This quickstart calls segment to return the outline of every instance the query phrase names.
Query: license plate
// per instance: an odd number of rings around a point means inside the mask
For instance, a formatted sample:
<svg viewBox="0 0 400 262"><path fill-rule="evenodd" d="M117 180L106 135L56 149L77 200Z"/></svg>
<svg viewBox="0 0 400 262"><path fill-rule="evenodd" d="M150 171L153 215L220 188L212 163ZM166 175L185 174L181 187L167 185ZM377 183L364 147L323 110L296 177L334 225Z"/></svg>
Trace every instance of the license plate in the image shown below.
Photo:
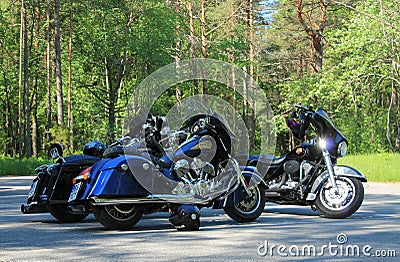
<svg viewBox="0 0 400 262"><path fill-rule="evenodd" d="M34 196L35 194L36 189L38 182L38 180L37 180L33 183L32 184L30 190L28 194L28 198L27 196L28 199Z"/></svg>
<svg viewBox="0 0 400 262"><path fill-rule="evenodd" d="M76 199L81 188L83 183L81 182L78 183L73 186L73 187L69 197L68 202L72 202L72 201L76 200Z"/></svg>

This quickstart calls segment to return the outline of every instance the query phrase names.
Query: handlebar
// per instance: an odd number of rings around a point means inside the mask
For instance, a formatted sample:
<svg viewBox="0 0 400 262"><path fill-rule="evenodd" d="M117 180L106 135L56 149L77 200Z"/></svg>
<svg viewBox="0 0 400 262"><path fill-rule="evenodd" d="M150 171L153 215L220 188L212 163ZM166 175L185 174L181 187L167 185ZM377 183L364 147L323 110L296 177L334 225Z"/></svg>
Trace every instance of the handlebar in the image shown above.
<svg viewBox="0 0 400 262"><path fill-rule="evenodd" d="M304 106L300 104L294 104L294 107L308 111L313 112L315 111L313 109L312 106Z"/></svg>
<svg viewBox="0 0 400 262"><path fill-rule="evenodd" d="M118 145L123 145L126 140L131 140L133 139L129 136L125 136L118 138L115 142L109 145L109 147L112 147Z"/></svg>

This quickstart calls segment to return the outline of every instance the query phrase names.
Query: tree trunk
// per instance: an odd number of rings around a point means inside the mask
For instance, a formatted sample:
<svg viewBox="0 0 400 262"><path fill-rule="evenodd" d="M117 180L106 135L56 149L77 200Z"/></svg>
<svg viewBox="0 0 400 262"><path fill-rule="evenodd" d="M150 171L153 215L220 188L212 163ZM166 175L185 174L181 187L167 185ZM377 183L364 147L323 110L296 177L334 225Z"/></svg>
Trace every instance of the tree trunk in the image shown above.
<svg viewBox="0 0 400 262"><path fill-rule="evenodd" d="M11 139L7 147L8 147L7 154L11 154L12 157L15 157L17 152L17 145L16 132L15 132L13 116L14 116L14 111L12 103L11 96L13 96L7 81L5 84L5 100L7 105L6 107L7 125L6 123L8 137L11 138ZM6 73L6 72L3 72L3 78L7 80Z"/></svg>
<svg viewBox="0 0 400 262"><path fill-rule="evenodd" d="M179 17L177 15L176 30L176 44L175 53L176 71L178 77L180 73L180 71L179 64L178 64L181 59L182 53L181 45L180 32L180 24L178 21ZM177 102L180 113L181 107L181 105L182 93L180 88L179 85L176 85L175 90L175 95ZM181 0L176 0L175 5L176 3L176 8L177 14L179 14L181 10Z"/></svg>
<svg viewBox="0 0 400 262"><path fill-rule="evenodd" d="M314 65L313 66L314 72L318 73L322 71L323 63L323 48L322 39L323 29L321 29L315 32L313 31L309 33L310 36L312 40L313 54Z"/></svg>
<svg viewBox="0 0 400 262"><path fill-rule="evenodd" d="M243 83L243 110L242 114L243 116L243 120L246 125L248 125L248 95L247 97L248 91L248 84L246 80L244 78ZM245 65L243 66L243 70L247 75L247 69Z"/></svg>
<svg viewBox="0 0 400 262"><path fill-rule="evenodd" d="M391 116L390 118L391 113L394 103L394 82L392 82L392 86L391 95L390 101L387 113L387 123L386 136L389 146L390 149L394 154L395 150L393 146L392 140L391 123Z"/></svg>
<svg viewBox="0 0 400 262"><path fill-rule="evenodd" d="M395 108L394 112L395 116L394 119L395 137L395 145L396 151L397 153L400 148L400 118L399 120L400 115L399 108L400 107L399 103L399 99L396 85L395 84L393 88L394 96L394 104Z"/></svg>
<svg viewBox="0 0 400 262"><path fill-rule="evenodd" d="M64 103L62 85L62 81L61 58L61 53L60 30L60 4L59 0L55 0L54 2L55 10L54 14L55 30L55 40L56 62L56 74L57 96L57 124L61 127L64 123Z"/></svg>
<svg viewBox="0 0 400 262"><path fill-rule="evenodd" d="M232 101L233 109L233 129L236 130L237 126L236 120L237 116L237 105L236 88L236 84L235 86L236 79L235 68L232 68L231 73L231 83L233 91L233 97ZM232 55L228 54L228 63L231 63L233 66L235 61L234 52Z"/></svg>
<svg viewBox="0 0 400 262"><path fill-rule="evenodd" d="M48 2L47 7L46 19L47 29L46 37L47 45L46 56L47 78L47 105L46 114L47 118L46 131L46 139L48 143L52 140L50 130L52 127L52 104L51 83L51 79L52 67L50 63L51 59L50 60L51 52L50 54L51 48L51 35L50 14L50 5Z"/></svg>
<svg viewBox="0 0 400 262"><path fill-rule="evenodd" d="M33 85L32 104L32 151L33 157L37 158L38 156L38 128L37 107L37 95L38 85L39 73L38 75L39 70L37 69L36 68L35 73ZM40 24L39 26L40 18L40 14L39 7L35 5L35 18L36 16L35 23L34 44L34 56L37 49L38 51L39 49L39 44L37 40L38 40L40 32Z"/></svg>
<svg viewBox="0 0 400 262"><path fill-rule="evenodd" d="M249 38L250 41L249 46L249 60L250 88L250 92L253 96L254 94L254 59L255 55L254 46L254 25L253 4L253 0L249 0L248 4L248 8L249 16L248 14ZM254 99L250 99L250 103L251 108L250 115L248 119L249 137L249 146L250 150L255 150L255 130L256 126L255 119L255 106Z"/></svg>
<svg viewBox="0 0 400 262"><path fill-rule="evenodd" d="M207 43L206 20L206 0L201 0L201 15L200 19L201 37L201 47L202 59L206 59L208 55L207 52L207 46L206 48ZM203 95L208 94L208 83L206 79L207 79L207 73L203 68L202 74L203 82L202 80L203 85L202 90Z"/></svg>
<svg viewBox="0 0 400 262"><path fill-rule="evenodd" d="M22 95L23 67L24 45L24 33L25 9L25 0L21 0L21 9L20 30L20 48L19 53L20 51L19 58L19 78L18 99L18 126L17 130L18 136L18 151L20 158L23 156L22 147L22 120L23 116L22 111Z"/></svg>
<svg viewBox="0 0 400 262"><path fill-rule="evenodd" d="M29 80L29 63L28 42L26 14L26 4L24 0L22 5L23 21L23 39L24 45L23 43L24 55L24 109L25 113L24 134L24 153L26 157L31 157L32 153L31 152L31 132L30 117L31 113L30 102Z"/></svg>
<svg viewBox="0 0 400 262"><path fill-rule="evenodd" d="M105 79L106 89L108 93L108 109L107 107L108 113L108 120L107 139L109 144L113 142L114 141L114 137L113 132L114 134L115 113L115 103L114 105L115 93L113 90L112 85L110 77L111 72L110 71L110 67L108 63L108 60L105 56L104 60L105 72Z"/></svg>
<svg viewBox="0 0 400 262"><path fill-rule="evenodd" d="M108 143L112 143L115 139L115 100L116 94L113 89L111 89L109 94L110 104L109 102L108 115Z"/></svg>
<svg viewBox="0 0 400 262"><path fill-rule="evenodd" d="M306 6L311 6L309 11L305 11L304 8L303 0L292 0L295 6L297 11L297 16L298 20L303 28L310 38L312 51L313 55L313 60L312 67L314 72L318 73L322 71L323 61L323 43L322 38L324 30L326 24L327 14L327 3L323 0L319 0L319 6L320 12L319 23L312 17L313 5L313 0L310 0L310 3ZM304 15L307 19L309 24L308 25L304 17Z"/></svg>
<svg viewBox="0 0 400 262"><path fill-rule="evenodd" d="M33 157L37 158L38 156L38 127L37 108L37 89L38 79L38 75L35 75L33 86L33 93L34 91L32 98L32 149Z"/></svg>
<svg viewBox="0 0 400 262"><path fill-rule="evenodd" d="M193 59L195 59L197 58L196 51L196 39L195 35L193 11L192 4L193 3L189 2L187 4L189 18L190 32L190 39L191 53L190 57ZM193 80L194 88L194 95L197 95L198 93L198 85L197 72L197 68L196 63L193 63L193 75L197 77Z"/></svg>
<svg viewBox="0 0 400 262"><path fill-rule="evenodd" d="M73 5L72 0L70 0L69 21L69 35L68 56L68 102L67 106L68 116L69 140L69 144L70 152L74 152L74 140L73 125L72 104L72 94L71 96L72 88L72 29L73 9Z"/></svg>

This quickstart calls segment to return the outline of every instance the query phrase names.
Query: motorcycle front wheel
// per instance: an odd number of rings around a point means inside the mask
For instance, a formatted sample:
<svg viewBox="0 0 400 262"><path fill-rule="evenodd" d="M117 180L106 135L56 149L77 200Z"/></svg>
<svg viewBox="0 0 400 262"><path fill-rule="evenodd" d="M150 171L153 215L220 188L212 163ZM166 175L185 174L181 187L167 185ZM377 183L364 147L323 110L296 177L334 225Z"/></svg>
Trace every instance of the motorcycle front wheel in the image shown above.
<svg viewBox="0 0 400 262"><path fill-rule="evenodd" d="M357 211L361 205L363 201L364 195L364 189L361 181L355 178L349 177L336 177L336 183L338 187L338 192L335 191L330 182L329 179L326 180L320 190L315 203L317 209L321 212L324 217L331 218L345 218L351 215Z"/></svg>
<svg viewBox="0 0 400 262"><path fill-rule="evenodd" d="M92 206L93 213L96 218L105 228L110 229L127 229L132 227L138 223L142 216L144 211L136 205L130 204L121 204L119 205Z"/></svg>
<svg viewBox="0 0 400 262"><path fill-rule="evenodd" d="M74 214L68 211L68 205L66 204L47 204L46 208L54 218L55 218L61 222L79 222L81 221L89 215L87 214Z"/></svg>
<svg viewBox="0 0 400 262"><path fill-rule="evenodd" d="M266 198L265 195L265 191L262 186L258 185L251 188L250 187L251 195L252 196L248 196L243 200L232 206L223 207L225 212L229 217L238 222L250 222L255 220L261 215L264 210Z"/></svg>

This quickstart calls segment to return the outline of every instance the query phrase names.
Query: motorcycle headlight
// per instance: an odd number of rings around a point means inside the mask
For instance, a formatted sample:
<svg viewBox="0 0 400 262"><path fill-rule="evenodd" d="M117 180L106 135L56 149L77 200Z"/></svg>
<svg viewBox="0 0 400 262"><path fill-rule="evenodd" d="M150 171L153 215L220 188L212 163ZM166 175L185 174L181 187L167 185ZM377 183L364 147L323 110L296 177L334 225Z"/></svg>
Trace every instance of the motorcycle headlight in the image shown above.
<svg viewBox="0 0 400 262"><path fill-rule="evenodd" d="M344 141L340 143L339 143L337 152L338 156L338 157L342 157L346 155L347 151L347 147L348 147L346 142Z"/></svg>
<svg viewBox="0 0 400 262"><path fill-rule="evenodd" d="M327 149L327 141L325 139L321 139L320 141L319 139L319 145L321 149Z"/></svg>

